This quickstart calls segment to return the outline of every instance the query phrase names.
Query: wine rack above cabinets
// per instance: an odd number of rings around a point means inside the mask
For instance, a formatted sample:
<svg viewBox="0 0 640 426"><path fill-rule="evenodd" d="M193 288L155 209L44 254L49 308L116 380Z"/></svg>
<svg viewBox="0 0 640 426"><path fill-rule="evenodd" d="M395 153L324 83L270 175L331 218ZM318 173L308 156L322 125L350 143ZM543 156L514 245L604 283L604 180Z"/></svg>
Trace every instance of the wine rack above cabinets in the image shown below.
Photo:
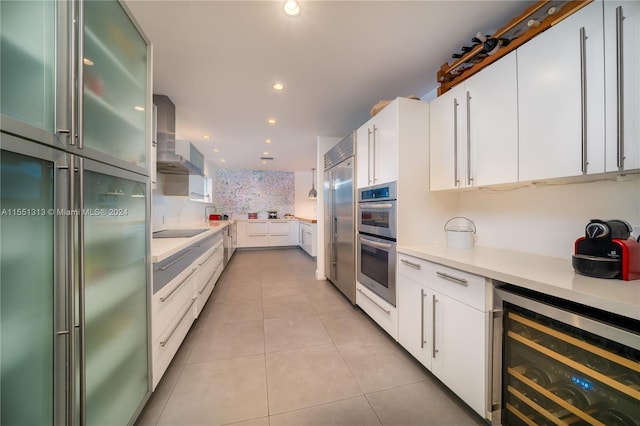
<svg viewBox="0 0 640 426"><path fill-rule="evenodd" d="M624 425L635 426L640 425L640 350L627 346L556 320L513 306L507 310L504 325L504 359L502 375L503 425Z"/></svg>

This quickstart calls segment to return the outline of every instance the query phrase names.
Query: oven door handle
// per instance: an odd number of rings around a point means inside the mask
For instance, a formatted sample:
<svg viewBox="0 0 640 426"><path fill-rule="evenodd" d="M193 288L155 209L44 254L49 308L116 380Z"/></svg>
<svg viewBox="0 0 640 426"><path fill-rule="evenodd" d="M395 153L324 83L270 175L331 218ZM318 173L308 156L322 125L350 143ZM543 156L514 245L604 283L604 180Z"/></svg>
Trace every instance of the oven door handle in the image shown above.
<svg viewBox="0 0 640 426"><path fill-rule="evenodd" d="M393 205L392 203L376 204L372 204L374 203L363 206L361 204L361 210L364 211L372 209L374 210L385 209L390 209L394 206Z"/></svg>
<svg viewBox="0 0 640 426"><path fill-rule="evenodd" d="M392 244L386 243L382 243L370 240L360 236L359 239L360 237L361 244L374 247L377 248L387 249L391 249L393 247Z"/></svg>

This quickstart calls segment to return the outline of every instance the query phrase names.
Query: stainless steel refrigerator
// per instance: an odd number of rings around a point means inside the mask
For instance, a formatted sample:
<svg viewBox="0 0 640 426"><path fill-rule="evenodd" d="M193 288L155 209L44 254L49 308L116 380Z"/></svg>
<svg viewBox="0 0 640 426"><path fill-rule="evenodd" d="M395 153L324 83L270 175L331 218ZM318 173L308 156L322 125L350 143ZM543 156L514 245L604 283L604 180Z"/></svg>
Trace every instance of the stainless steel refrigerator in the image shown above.
<svg viewBox="0 0 640 426"><path fill-rule="evenodd" d="M150 186L149 182L151 117L151 46L128 15L125 5L117 1L64 2L42 1L0 1L0 79L2 95L0 106L0 425L123 425L132 423L150 394L148 310L150 294Z"/></svg>
<svg viewBox="0 0 640 426"><path fill-rule="evenodd" d="M354 305L356 300L355 259L355 195L354 174L355 164L354 135L350 134L325 154L324 190L325 198L324 223L325 235L325 275Z"/></svg>

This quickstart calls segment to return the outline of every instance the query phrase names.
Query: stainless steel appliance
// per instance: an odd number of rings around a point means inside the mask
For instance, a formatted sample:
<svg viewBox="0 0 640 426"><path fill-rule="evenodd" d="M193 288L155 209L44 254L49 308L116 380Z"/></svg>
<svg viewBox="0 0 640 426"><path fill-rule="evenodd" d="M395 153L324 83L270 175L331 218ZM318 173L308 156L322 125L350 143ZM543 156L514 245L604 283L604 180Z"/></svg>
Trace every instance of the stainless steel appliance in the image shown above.
<svg viewBox="0 0 640 426"><path fill-rule="evenodd" d="M506 425L549 424L636 425L640 423L640 321L584 306L576 303L504 284L497 287L494 294L494 343L492 401L492 423Z"/></svg>
<svg viewBox="0 0 640 426"><path fill-rule="evenodd" d="M237 242L237 226L235 221L232 221L223 231L223 239L224 255L223 260L225 267L235 251Z"/></svg>
<svg viewBox="0 0 640 426"><path fill-rule="evenodd" d="M360 233L358 237L358 242L357 246L358 254L357 260L358 280L359 282L369 288L378 295L394 306L396 306L396 242L391 240L383 239Z"/></svg>
<svg viewBox="0 0 640 426"><path fill-rule="evenodd" d="M366 286L389 303L396 307L396 239L397 235L396 190L396 182L391 182L359 189L358 218L357 273L358 282Z"/></svg>
<svg viewBox="0 0 640 426"><path fill-rule="evenodd" d="M396 182L389 183L366 187L359 190L358 207L358 232L388 238L395 240L397 237L396 231L397 227L396 201L397 197L396 188Z"/></svg>
<svg viewBox="0 0 640 426"><path fill-rule="evenodd" d="M325 154L325 178L324 183L325 205L324 219L325 227L325 276L355 305L355 203L354 170L355 161L354 154L354 136L350 134Z"/></svg>

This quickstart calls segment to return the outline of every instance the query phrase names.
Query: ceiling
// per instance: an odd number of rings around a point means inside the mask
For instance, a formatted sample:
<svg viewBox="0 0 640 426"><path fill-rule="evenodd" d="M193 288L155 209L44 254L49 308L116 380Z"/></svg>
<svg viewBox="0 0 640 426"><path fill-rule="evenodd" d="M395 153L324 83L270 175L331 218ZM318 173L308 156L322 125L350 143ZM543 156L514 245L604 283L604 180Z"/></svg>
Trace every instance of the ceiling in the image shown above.
<svg viewBox="0 0 640 426"><path fill-rule="evenodd" d="M479 31L491 34L525 9L533 1L319 1L301 0L301 15L292 19L282 12L283 1L249 1L125 0L126 4L153 45L153 93L168 95L176 105L176 138L192 141L216 168L293 171L307 171L315 165L317 136L343 137L369 119L369 110L380 100L411 95L423 97L437 88L436 71ZM271 86L278 80L286 86L283 92L275 92ZM275 159L263 164L260 158L265 152ZM267 118L275 118L278 123L269 126Z"/></svg>

